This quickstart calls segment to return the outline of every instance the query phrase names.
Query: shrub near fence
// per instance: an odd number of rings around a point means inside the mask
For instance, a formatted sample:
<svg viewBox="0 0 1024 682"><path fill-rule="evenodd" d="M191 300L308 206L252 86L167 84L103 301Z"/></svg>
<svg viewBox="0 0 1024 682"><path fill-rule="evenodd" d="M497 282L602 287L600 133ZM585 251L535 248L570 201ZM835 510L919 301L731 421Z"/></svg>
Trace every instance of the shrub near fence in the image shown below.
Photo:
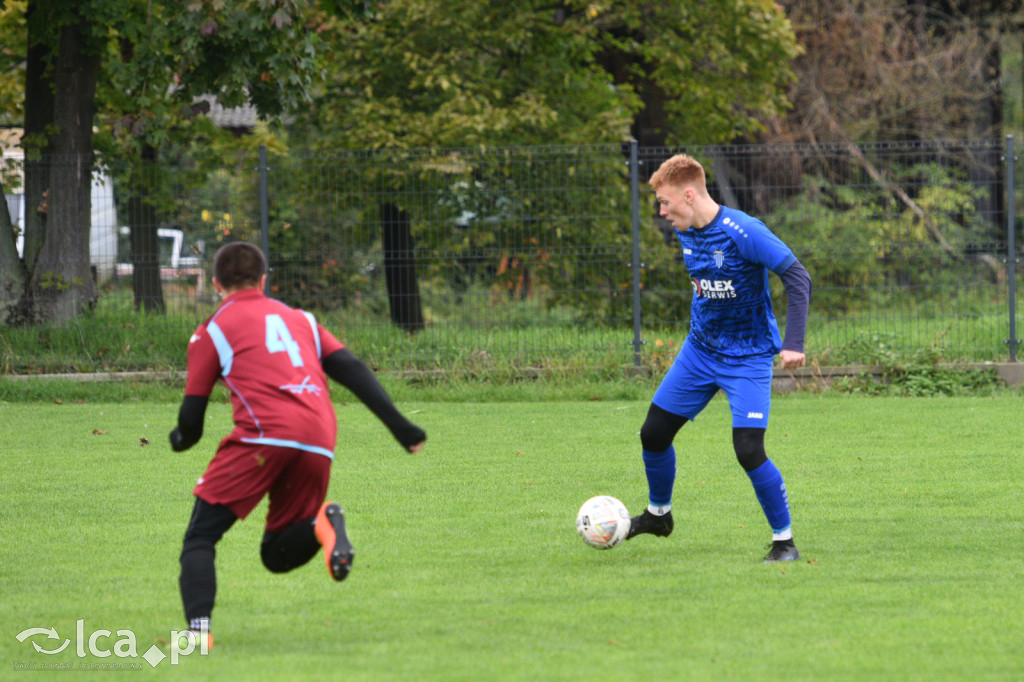
<svg viewBox="0 0 1024 682"><path fill-rule="evenodd" d="M1017 225L1014 214L1012 139L846 145L781 145L640 149L632 145L550 146L512 148L263 153L206 169L193 163L159 170L164 178L188 175L188 182L162 182L157 228L182 235L188 273L171 268L171 254L162 253L164 313L140 312L128 268L119 267L102 284L97 308L66 327L3 328L4 373L183 368L185 343L193 327L216 308L210 287L198 287L219 244L241 238L261 244L269 254L271 295L318 313L355 351L382 370L462 367L481 372L518 367L665 365L686 333L691 290L673 233L660 219L646 179L667 156L682 150L703 160L715 199L758 216L792 247L815 279L807 351L820 364L873 363L900 354L951 360L1016 360ZM772 277L777 317L786 320L781 283ZM118 261L132 260L123 244ZM120 208L129 200L115 190Z"/></svg>

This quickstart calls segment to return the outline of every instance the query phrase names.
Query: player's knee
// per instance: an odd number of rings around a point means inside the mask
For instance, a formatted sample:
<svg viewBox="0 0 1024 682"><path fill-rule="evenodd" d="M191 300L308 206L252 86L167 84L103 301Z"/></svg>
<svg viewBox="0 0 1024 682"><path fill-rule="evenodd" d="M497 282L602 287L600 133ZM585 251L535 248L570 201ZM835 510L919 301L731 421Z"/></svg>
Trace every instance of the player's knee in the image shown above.
<svg viewBox="0 0 1024 682"><path fill-rule="evenodd" d="M738 461L745 471L753 471L762 465L767 459L764 443L765 430L756 428L733 428L733 441L735 453Z"/></svg>
<svg viewBox="0 0 1024 682"><path fill-rule="evenodd" d="M643 449L652 452L662 452L671 446L674 434L669 434L664 430L655 425L650 424L646 421L640 431L641 444Z"/></svg>
<svg viewBox="0 0 1024 682"><path fill-rule="evenodd" d="M288 558L284 552L272 542L264 541L261 546L261 560L265 567L272 573L284 573L296 568L288 560Z"/></svg>
<svg viewBox="0 0 1024 682"><path fill-rule="evenodd" d="M652 452L663 452L671 446L676 434L685 422L685 418L670 413L656 406L652 405L641 428L640 437L643 449Z"/></svg>
<svg viewBox="0 0 1024 682"><path fill-rule="evenodd" d="M215 555L215 547L216 541L209 537L200 535L190 536L187 535L184 541L179 559L180 562L184 563L189 560L190 556L199 556L207 553L211 555Z"/></svg>
<svg viewBox="0 0 1024 682"><path fill-rule="evenodd" d="M312 519L291 525L280 532L265 532L260 549L261 559L265 567L273 573L285 573L304 565L310 561L321 548L313 530Z"/></svg>

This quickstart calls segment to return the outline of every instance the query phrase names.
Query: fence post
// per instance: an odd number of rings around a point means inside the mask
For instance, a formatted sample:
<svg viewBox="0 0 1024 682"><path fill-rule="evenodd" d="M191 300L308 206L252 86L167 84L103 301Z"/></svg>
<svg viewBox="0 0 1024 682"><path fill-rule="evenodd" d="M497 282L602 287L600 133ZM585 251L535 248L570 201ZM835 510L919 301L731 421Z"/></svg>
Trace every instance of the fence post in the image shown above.
<svg viewBox="0 0 1024 682"><path fill-rule="evenodd" d="M266 146L261 144L259 148L259 156L258 169L259 177L261 246L268 264L268 272L270 268L269 238L268 221L268 163ZM269 295L270 287L269 271L264 293Z"/></svg>
<svg viewBox="0 0 1024 682"><path fill-rule="evenodd" d="M634 366L639 367L641 363L641 351L643 343L641 332L641 304L640 281L642 264L640 258L639 175L638 142L634 138L630 143L629 169L631 189L631 207L632 239L633 245L631 267L632 271L633 313L633 330Z"/></svg>
<svg viewBox="0 0 1024 682"><path fill-rule="evenodd" d="M1015 240L1015 182L1014 178L1015 162L1015 155L1013 135L1006 135L1006 175L1007 197L1006 207L1007 213L1007 268L1009 323L1009 337L1006 341L1009 351L1009 362L1016 362L1017 347L1020 343L1016 331L1016 266L1017 260Z"/></svg>

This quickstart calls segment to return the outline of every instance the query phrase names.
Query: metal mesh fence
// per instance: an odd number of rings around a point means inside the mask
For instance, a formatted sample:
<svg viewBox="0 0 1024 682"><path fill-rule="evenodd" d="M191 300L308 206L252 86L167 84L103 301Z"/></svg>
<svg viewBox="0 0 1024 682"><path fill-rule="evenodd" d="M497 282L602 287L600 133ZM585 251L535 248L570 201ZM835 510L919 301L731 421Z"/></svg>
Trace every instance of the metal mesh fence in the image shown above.
<svg viewBox="0 0 1024 682"><path fill-rule="evenodd" d="M90 257L99 292L95 307L66 325L10 325L2 329L5 372L184 367L184 346L193 328L217 307L209 279L217 246L241 238L264 246L271 266L269 295L317 313L354 351L380 369L463 367L483 372L499 367L601 362L611 366L667 361L686 335L691 288L672 229L661 221L646 179L672 153L687 152L704 162L714 199L759 217L794 250L815 280L807 339L809 357L823 365L880 361L897 354L952 360L1015 360L1017 235L1012 206L1013 162L1006 140L971 140L849 145L763 145L695 147L683 150L611 145L421 150L266 153L219 162L190 158L94 175ZM6 157L0 171L15 227L24 227L26 203L19 191L20 159ZM780 282L773 278L777 317L785 322L785 301Z"/></svg>

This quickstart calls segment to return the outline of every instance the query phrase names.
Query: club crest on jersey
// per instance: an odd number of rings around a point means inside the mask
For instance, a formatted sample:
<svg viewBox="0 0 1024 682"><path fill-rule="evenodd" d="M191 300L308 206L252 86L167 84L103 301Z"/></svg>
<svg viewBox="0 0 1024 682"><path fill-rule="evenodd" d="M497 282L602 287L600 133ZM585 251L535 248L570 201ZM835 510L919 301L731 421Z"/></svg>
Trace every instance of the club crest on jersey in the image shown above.
<svg viewBox="0 0 1024 682"><path fill-rule="evenodd" d="M714 280L691 278L691 282L695 296L710 299L731 299L737 297L737 293L733 285L732 280Z"/></svg>
<svg viewBox="0 0 1024 682"><path fill-rule="evenodd" d="M716 268L721 269L723 265L724 261L724 252L720 249L715 249L713 252L714 261Z"/></svg>

